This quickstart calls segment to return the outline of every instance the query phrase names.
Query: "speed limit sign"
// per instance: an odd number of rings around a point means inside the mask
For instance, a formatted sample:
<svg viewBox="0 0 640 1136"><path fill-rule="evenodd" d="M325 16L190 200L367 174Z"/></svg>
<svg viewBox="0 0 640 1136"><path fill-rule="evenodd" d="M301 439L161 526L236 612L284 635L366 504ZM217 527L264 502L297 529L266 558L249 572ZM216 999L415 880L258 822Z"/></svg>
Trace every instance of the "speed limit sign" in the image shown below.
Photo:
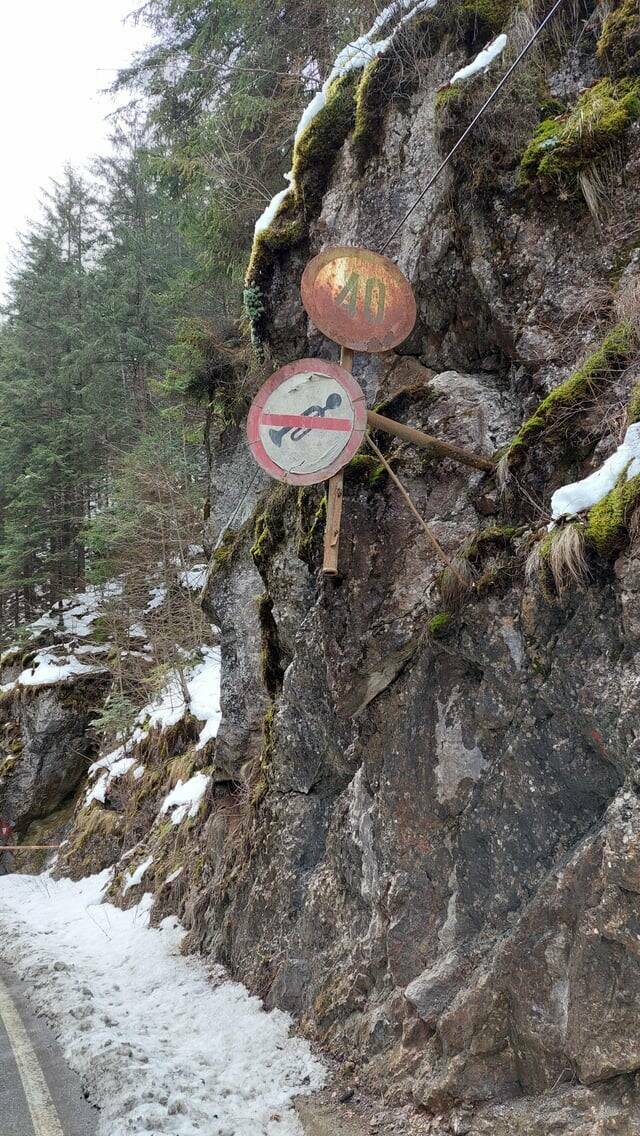
<svg viewBox="0 0 640 1136"><path fill-rule="evenodd" d="M301 285L302 302L317 328L332 340L349 349L376 353L390 349L402 342L412 332L416 319L416 304L411 286L398 267L387 258L365 248L353 247L336 247L327 250L310 261L303 274Z"/></svg>

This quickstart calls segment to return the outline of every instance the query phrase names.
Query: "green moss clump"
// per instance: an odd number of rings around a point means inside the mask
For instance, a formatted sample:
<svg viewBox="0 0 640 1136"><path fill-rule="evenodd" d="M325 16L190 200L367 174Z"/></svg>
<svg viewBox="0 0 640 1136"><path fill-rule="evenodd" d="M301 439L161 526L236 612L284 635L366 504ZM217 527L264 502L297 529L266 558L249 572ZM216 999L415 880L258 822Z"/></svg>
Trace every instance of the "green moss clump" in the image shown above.
<svg viewBox="0 0 640 1136"><path fill-rule="evenodd" d="M209 578L219 572L229 563L240 546L246 531L246 526L242 526L239 530L229 529L225 530L222 537L222 542L218 548L212 554L209 572Z"/></svg>
<svg viewBox="0 0 640 1136"><path fill-rule="evenodd" d="M345 474L349 481L365 484L372 489L381 489L384 485L388 476L386 466L373 456L365 454L356 454L346 467Z"/></svg>
<svg viewBox="0 0 640 1136"><path fill-rule="evenodd" d="M624 547L628 534L628 525L632 512L640 503L640 474L626 481L626 470L616 485L605 498L596 504L590 511L587 518L586 539L601 555L609 557Z"/></svg>
<svg viewBox="0 0 640 1136"><path fill-rule="evenodd" d="M253 320L256 324L262 320L265 314L264 296L272 266L278 254L296 246L305 238L306 227L294 195L292 192L282 202L271 225L255 237L245 282L245 296L260 297L261 313L253 315Z"/></svg>
<svg viewBox="0 0 640 1136"><path fill-rule="evenodd" d="M401 74L396 53L390 52L376 58L365 68L357 88L355 111L355 128L353 134L353 144L359 171L362 173L370 157L378 151L382 135L382 128L385 111L401 88Z"/></svg>
<svg viewBox="0 0 640 1136"><path fill-rule="evenodd" d="M323 196L338 152L355 125L356 89L359 79L359 72L353 71L335 80L329 89L324 107L309 124L298 140L294 150L293 167L295 199L307 222L315 218L321 209Z"/></svg>
<svg viewBox="0 0 640 1136"><path fill-rule="evenodd" d="M429 633L434 637L443 636L450 628L452 618L450 613L446 612L439 612L429 623Z"/></svg>
<svg viewBox="0 0 640 1136"><path fill-rule="evenodd" d="M520 451L525 450L540 431L553 425L554 418L563 410L575 409L584 399L593 398L597 392L598 386L611 372L615 367L628 361L638 351L638 334L630 323L625 322L617 325L610 331L601 344L570 377L551 392L539 405L534 413L522 426L506 450L505 457L510 459Z"/></svg>
<svg viewBox="0 0 640 1136"><path fill-rule="evenodd" d="M270 558L286 536L284 517L287 506L292 497L292 486L279 485L267 498L264 508L256 515L254 527L254 542L251 548L251 554L258 569L262 574L266 571Z"/></svg>
<svg viewBox="0 0 640 1136"><path fill-rule="evenodd" d="M623 80L617 83L606 77L595 84L581 95L573 109L567 113L555 118L547 118L540 123L522 157L520 165L522 181L529 184L537 181L543 189L555 189L560 182L566 187L577 188L579 175L611 150L612 146L619 142L630 124L640 116L640 80Z"/></svg>
<svg viewBox="0 0 640 1136"><path fill-rule="evenodd" d="M449 85L438 91L435 98L434 107L437 113L442 113L449 110L456 109L466 102L466 91L463 83L456 83L458 84Z"/></svg>
<svg viewBox="0 0 640 1136"><path fill-rule="evenodd" d="M640 421L640 383L636 383L631 392L627 406L627 422L630 424Z"/></svg>
<svg viewBox="0 0 640 1136"><path fill-rule="evenodd" d="M355 121L355 95L360 73L353 71L336 80L329 90L325 105L303 133L294 147L292 191L283 199L271 224L255 237L245 279L245 307L249 319L254 346L261 352L265 337L266 303L265 299L273 267L280 255L302 243L308 231L308 223L318 215L334 162Z"/></svg>
<svg viewBox="0 0 640 1136"><path fill-rule="evenodd" d="M637 0L623 0L603 21L602 31L597 47L597 55L607 66L611 74L616 78L640 74L640 11Z"/></svg>

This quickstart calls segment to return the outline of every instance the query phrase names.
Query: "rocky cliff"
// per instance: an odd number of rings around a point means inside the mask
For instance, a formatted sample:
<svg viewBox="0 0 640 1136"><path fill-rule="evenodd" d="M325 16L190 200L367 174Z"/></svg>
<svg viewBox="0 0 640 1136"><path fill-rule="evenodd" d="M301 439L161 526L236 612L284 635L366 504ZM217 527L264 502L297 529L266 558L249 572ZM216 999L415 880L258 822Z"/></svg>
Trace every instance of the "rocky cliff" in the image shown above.
<svg viewBox="0 0 640 1136"><path fill-rule="evenodd" d="M447 1116L455 1133L639 1133L640 859L637 676L640 565L634 517L637 483L618 484L592 512L547 534L552 491L598 467L635 417L640 309L637 9L580 3L567 8L388 250L414 285L419 315L415 332L395 354L356 357L356 372L371 405L445 439L501 457L498 476L480 474L377 436L435 534L472 583L457 595L394 486L372 459L357 459L347 471L339 581L320 577L323 487L300 492L253 481L240 425L211 426L211 545L251 485L210 571L205 603L223 631L222 723L216 756L220 786L246 786L244 807L212 841L194 939L266 999L298 1015L309 1032L351 1062L391 1100L410 1098L432 1115ZM336 359L338 351L308 324L299 300L300 275L308 257L332 244L381 246L543 13L510 5L457 5L419 15L389 60L377 60L350 93L337 91L304 154L308 193L287 206L255 248L250 276L256 337L273 365L313 353ZM443 87L452 72L504 27L510 42L498 68L462 87Z"/></svg>

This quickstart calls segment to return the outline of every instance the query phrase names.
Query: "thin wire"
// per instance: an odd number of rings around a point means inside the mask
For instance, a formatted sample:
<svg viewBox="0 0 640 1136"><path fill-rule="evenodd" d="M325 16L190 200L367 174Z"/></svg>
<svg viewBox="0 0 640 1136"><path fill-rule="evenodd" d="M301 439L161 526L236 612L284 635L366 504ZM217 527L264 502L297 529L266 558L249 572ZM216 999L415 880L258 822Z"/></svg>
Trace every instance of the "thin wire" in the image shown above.
<svg viewBox="0 0 640 1136"><path fill-rule="evenodd" d="M398 224L380 250L382 254L391 242L398 234L466 138L531 48L542 31L551 19L564 0L556 0L552 8L527 43L471 122L446 156L427 184Z"/></svg>
<svg viewBox="0 0 640 1136"><path fill-rule="evenodd" d="M413 514L419 523L433 547L438 557L455 577L465 591L469 586L469 582L465 580L447 555L435 536L419 513L408 491L393 470L389 463L368 434L366 440L368 444L385 468L387 473L391 478L403 496Z"/></svg>

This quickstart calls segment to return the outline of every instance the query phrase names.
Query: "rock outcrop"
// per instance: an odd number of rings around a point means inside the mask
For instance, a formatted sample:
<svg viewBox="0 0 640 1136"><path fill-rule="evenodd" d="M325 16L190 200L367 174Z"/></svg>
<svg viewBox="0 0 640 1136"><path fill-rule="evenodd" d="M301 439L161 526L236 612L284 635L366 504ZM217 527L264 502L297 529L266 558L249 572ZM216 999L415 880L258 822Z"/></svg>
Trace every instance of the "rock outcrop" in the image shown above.
<svg viewBox="0 0 640 1136"><path fill-rule="evenodd" d="M545 529L552 490L594 467L619 442L638 371L640 268L637 255L638 127L631 116L620 135L565 167L548 182L521 172L518 164L545 114L557 115L560 158L569 150L574 110L586 87L608 74L599 9L588 3L565 14L561 27L522 71L502 103L422 202L389 250L414 286L419 314L415 332L395 354L356 357L356 373L371 406L384 402L387 414L486 454L505 453L500 480L377 437L439 541L473 577L473 590L457 598L396 489L371 459L347 469L339 581L320 577L323 487L298 492L254 482L239 521L231 517L250 480L239 426L212 438L212 501L223 478L226 497L209 522L212 546L231 516L223 556L214 555L204 602L222 627L222 719L216 759L218 784L246 788L243 807L219 823L204 869L207 894L194 916L192 938L273 1005L292 1011L310 1034L362 1066L363 1076L392 1100L410 1099L459 1133L640 1133L640 1001L638 695L638 545L633 541L633 497L604 518L607 540L580 533L581 566L573 581ZM482 77L453 99L438 90L474 44L450 31L414 53L412 77L388 101L366 159L350 139L336 152L319 216L310 216L303 240L276 245L263 274L263 346L279 364L313 352L335 358L337 352L307 322L299 300L300 275L308 256L334 243L380 247L492 84ZM514 52L530 27L518 12L507 22ZM625 332L595 355L613 326ZM571 378L538 414L535 406Z"/></svg>

